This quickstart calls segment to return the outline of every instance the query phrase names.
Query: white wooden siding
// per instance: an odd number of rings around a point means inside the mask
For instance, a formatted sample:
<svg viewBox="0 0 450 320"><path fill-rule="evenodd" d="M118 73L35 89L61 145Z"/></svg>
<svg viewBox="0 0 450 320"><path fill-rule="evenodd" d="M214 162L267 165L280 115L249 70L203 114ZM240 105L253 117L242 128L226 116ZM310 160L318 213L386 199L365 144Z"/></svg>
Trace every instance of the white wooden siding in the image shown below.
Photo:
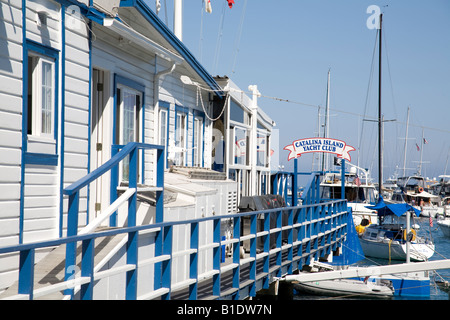
<svg viewBox="0 0 450 320"><path fill-rule="evenodd" d="M2 181L0 185L0 242L5 245L18 243L20 203L21 159L21 155L22 101L21 97L22 93L22 17L20 0L0 0L2 13L0 17L0 106L0 174Z"/></svg>
<svg viewBox="0 0 450 320"><path fill-rule="evenodd" d="M60 5L56 2L45 0L28 0L26 3L26 38L56 49L61 49L61 37L60 32L61 28L60 17ZM45 12L47 16L47 26L41 26L39 25L37 16L38 12Z"/></svg>
<svg viewBox="0 0 450 320"><path fill-rule="evenodd" d="M115 35L106 28L93 25L93 31L96 35L96 40L93 44L93 66L109 72L111 78L116 74L139 83L145 87L144 98L144 106L145 114L141 114L141 120L144 115L144 129L141 121L140 125L142 131L143 129L144 142L153 144L155 135L154 120L154 105L153 96L155 65L155 56L148 52L143 51L140 47L126 41L120 42L117 35ZM146 151L145 156L145 174L144 183L151 184L155 182L152 180L154 169L154 152L150 151ZM110 90L111 96L109 108L112 110L113 106L112 103L115 92L113 92L113 81L110 81ZM112 134L112 121L110 128ZM141 131L140 137L143 135ZM114 138L112 142L114 144Z"/></svg>
<svg viewBox="0 0 450 320"><path fill-rule="evenodd" d="M90 91L89 66L89 33L86 23L79 21L79 23L67 23L65 30L65 88L64 123L65 127L64 134L64 187L66 187L88 174L89 152L89 121L90 117L89 110ZM87 207L87 188L83 188L80 193L79 212L79 227L86 225ZM63 234L66 234L67 222L68 198L64 197L63 206ZM66 12L66 21L69 16Z"/></svg>
<svg viewBox="0 0 450 320"><path fill-rule="evenodd" d="M22 40L22 0L0 0L1 13L0 18L0 122L0 175L1 179L0 188L0 242L2 246L14 245L19 243L20 188L21 176L21 162L22 132ZM14 268L18 266L18 254L0 256L0 290L13 282L17 273Z"/></svg>

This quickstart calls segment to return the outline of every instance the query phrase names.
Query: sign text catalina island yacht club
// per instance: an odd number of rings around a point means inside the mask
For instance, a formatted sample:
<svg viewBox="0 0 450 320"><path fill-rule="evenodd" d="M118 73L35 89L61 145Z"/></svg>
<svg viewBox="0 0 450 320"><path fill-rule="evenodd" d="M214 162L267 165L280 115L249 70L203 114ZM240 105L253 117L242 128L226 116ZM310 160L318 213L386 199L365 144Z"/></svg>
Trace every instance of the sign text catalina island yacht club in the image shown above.
<svg viewBox="0 0 450 320"><path fill-rule="evenodd" d="M303 153L322 152L336 154L340 158L347 160L351 163L351 157L349 154L350 151L354 151L356 149L353 147L348 145L343 141L335 139L325 138L307 138L303 139L296 140L291 144L283 148L291 152L288 156L288 160L300 157Z"/></svg>

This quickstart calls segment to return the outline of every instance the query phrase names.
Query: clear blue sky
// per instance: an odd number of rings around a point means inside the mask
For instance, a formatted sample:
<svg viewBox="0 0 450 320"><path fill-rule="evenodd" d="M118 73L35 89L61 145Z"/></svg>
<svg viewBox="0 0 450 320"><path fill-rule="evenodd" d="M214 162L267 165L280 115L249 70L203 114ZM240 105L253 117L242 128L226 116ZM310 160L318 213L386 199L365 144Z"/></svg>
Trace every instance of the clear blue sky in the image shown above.
<svg viewBox="0 0 450 320"><path fill-rule="evenodd" d="M375 67L371 77L371 66L377 30L367 28L366 23L371 14L366 12L370 5L378 5L383 13L383 62L382 111L386 120L397 120L385 123L384 178L393 175L397 166L402 168L407 109L410 105L410 120L407 159L407 173L414 173L421 156L414 144L421 145L422 127L428 143L424 148L422 174L431 178L443 174L450 146L450 0L419 1L413 0L380 1L346 0L318 0L314 1L298 0L236 0L233 8L229 9L225 0L211 0L213 13L202 12L202 0L184 0L183 42L212 75L227 75L243 90L255 83L263 96L275 97L301 103L286 103L263 97L258 100L258 105L275 121L280 132L280 149L297 139L317 136L318 108L309 105L325 107L327 72L331 68L330 136L358 148L360 135L363 127L359 162L362 167L371 168L373 178L377 180L377 124L373 122L362 122L363 117L376 119L378 114L378 56L375 54ZM172 29L173 11L173 0L161 0L162 7L159 16L165 22L164 2L167 2L168 24ZM304 155L298 160L302 170L311 170L312 155ZM287 162L288 151L280 150L280 161L289 168L292 164ZM356 150L350 154L355 165L358 161L358 154ZM155 8L155 1L148 0L149 7ZM450 174L450 165L446 173Z"/></svg>

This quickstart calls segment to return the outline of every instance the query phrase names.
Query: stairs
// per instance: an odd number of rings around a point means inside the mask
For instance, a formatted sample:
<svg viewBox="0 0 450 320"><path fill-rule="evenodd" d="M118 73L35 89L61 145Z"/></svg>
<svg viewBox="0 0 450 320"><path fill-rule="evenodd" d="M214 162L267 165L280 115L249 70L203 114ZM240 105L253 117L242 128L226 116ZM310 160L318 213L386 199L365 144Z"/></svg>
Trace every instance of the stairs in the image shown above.
<svg viewBox="0 0 450 320"><path fill-rule="evenodd" d="M57 247L43 258L35 265L34 280L34 300L64 300L64 290L68 288L65 284L61 286L63 287L60 291L49 293L46 287L60 283L64 281L65 264L66 244ZM120 234L114 236L99 238L95 240L95 254L94 263L96 268L108 254L113 251L116 246L128 235L124 234ZM7 299L18 294L18 283L17 281L0 295L0 299ZM81 242L77 246L77 267L73 269L77 274L81 269ZM112 228L100 227L95 231L102 231Z"/></svg>

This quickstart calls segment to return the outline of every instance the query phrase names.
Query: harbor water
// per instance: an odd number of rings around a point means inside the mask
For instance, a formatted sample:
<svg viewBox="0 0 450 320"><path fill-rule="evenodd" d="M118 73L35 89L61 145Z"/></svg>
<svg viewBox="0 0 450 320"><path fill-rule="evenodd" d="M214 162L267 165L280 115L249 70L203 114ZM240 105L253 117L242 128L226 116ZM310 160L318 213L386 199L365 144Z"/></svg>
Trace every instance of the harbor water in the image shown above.
<svg viewBox="0 0 450 320"><path fill-rule="evenodd" d="M450 238L444 236L437 223L436 219L433 219L433 225L430 226L428 217L426 217L415 219L415 223L421 225L418 234L419 235L427 237L431 237L435 245L435 253L429 260L435 260L450 259ZM435 280L441 280L450 281L450 269L443 269L445 270L430 271L430 296L426 297L408 297L395 295L391 300L450 300L450 292L442 289L436 284ZM344 300L351 300L360 299L363 297L353 296L334 297L311 295L295 292L293 299L296 300L333 300L337 299ZM386 265L398 263L403 263L402 261L388 260L366 257L354 265L363 266Z"/></svg>

